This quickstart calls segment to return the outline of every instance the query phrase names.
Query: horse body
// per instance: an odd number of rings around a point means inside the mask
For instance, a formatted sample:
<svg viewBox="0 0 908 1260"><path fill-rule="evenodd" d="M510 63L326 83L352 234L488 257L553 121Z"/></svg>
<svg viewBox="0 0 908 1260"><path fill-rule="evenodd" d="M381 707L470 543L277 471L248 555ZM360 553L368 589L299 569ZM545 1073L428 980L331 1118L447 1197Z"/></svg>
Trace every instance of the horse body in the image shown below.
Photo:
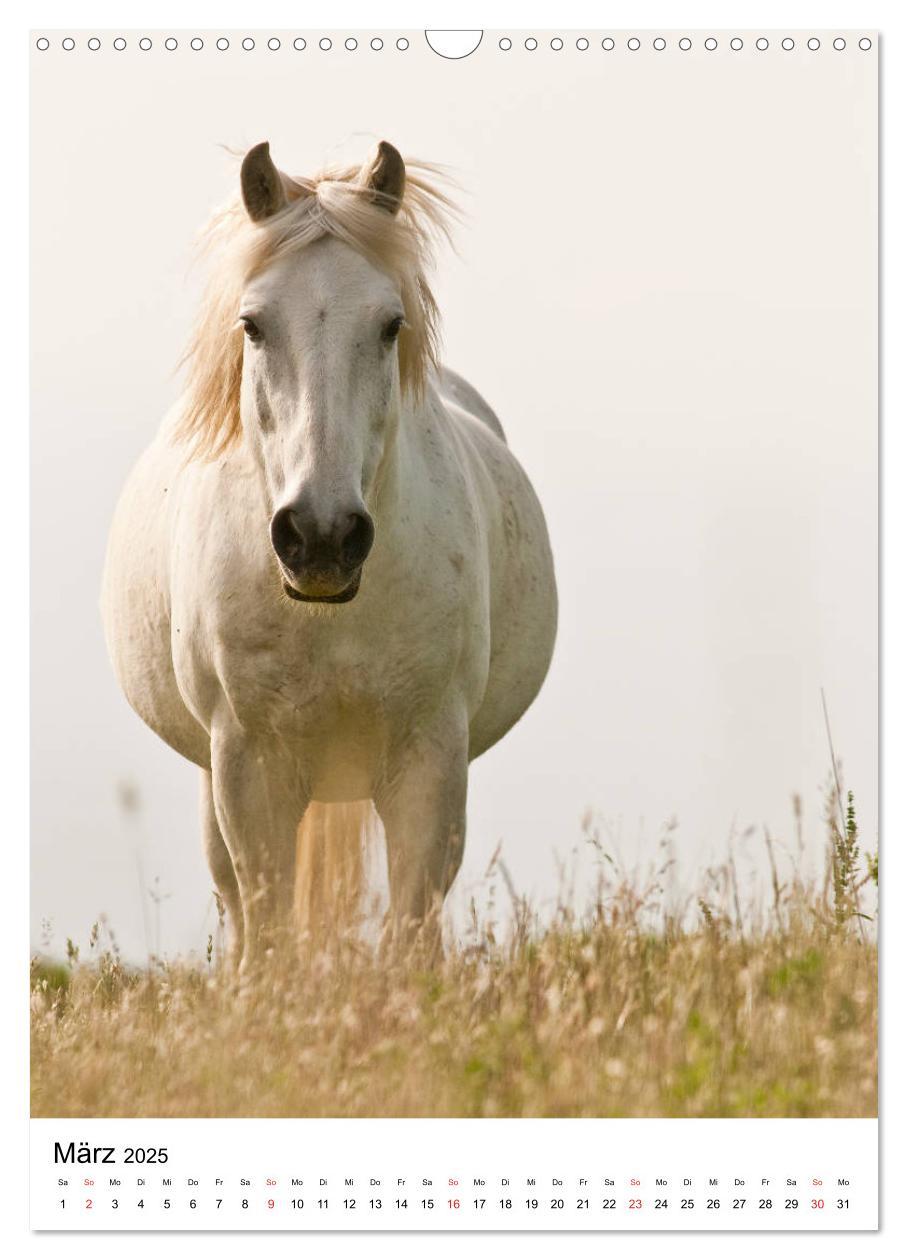
<svg viewBox="0 0 908 1260"><path fill-rule="evenodd" d="M164 740L202 769L202 827L210 868L233 921L237 950L249 958L292 913L297 826L309 807L372 799L386 829L392 916L399 922L418 922L448 890L463 857L467 763L497 741L521 716L542 685L552 652L557 608L551 557L542 510L493 413L469 384L443 370L431 370L418 397L397 389L393 364L388 390L381 381L371 425L364 423L364 470L356 471L354 507L342 517L342 578L330 577L327 559L314 577L300 561L304 501L295 489L290 548L276 532L287 484L313 486L312 466L332 489L305 509L313 514L347 494L349 451L329 476L324 444L304 446L308 471L298 475L301 446L286 476L286 436L265 450L244 417L242 435L213 459L193 459L181 426L186 404L169 417L124 488L111 533L102 604L109 648L122 688L136 711ZM334 377L326 373L325 404L312 403L318 371L310 365L305 433L312 435L318 416L356 411L347 389L338 408L329 401ZM268 401L252 375L250 413L270 417L281 405L274 361L268 369ZM340 266L347 244L331 239L303 251L324 268ZM363 546L361 517L374 535L366 560L355 563ZM367 448L381 415L382 437L371 468Z"/></svg>

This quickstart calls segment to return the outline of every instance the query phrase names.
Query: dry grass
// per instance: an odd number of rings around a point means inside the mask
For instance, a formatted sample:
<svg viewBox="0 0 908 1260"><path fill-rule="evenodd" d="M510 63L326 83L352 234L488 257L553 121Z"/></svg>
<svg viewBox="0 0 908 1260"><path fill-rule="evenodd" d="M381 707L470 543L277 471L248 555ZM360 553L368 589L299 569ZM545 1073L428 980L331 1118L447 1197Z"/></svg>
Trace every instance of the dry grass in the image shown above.
<svg viewBox="0 0 908 1260"><path fill-rule="evenodd" d="M525 905L514 901L514 923L502 942L476 922L472 939L432 962L416 947L404 956L364 946L351 932L302 957L297 949L273 956L257 975L237 980L216 964L159 963L138 972L121 963L113 940L95 932L94 959L64 966L36 958L33 970L32 1109L35 1116L863 1116L877 1114L877 952L867 900L875 895L876 865L859 877L852 814L840 829L834 808L830 815L830 859L825 886L811 889L795 877L783 884L773 866L773 898L764 915L741 916L734 862L710 874L691 914L675 917L654 908L658 881L641 890L612 874L606 854L596 903L584 917L562 911L548 927L537 924Z"/></svg>

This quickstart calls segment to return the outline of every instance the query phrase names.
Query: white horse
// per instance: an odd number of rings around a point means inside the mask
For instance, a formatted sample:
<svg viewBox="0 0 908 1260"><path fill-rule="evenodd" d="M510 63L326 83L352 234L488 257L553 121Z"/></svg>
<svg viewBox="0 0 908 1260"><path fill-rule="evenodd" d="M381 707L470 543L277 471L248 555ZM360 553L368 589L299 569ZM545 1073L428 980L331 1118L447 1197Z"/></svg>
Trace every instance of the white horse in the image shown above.
<svg viewBox="0 0 908 1260"><path fill-rule="evenodd" d="M325 864L356 866L364 811L374 804L386 832L391 923L417 925L446 895L464 855L467 763L501 738L534 700L549 667L556 627L556 594L549 542L541 507L492 410L469 384L436 364L436 307L426 279L432 237L444 229L449 200L431 183L431 166L404 162L395 147L382 141L362 168L323 173L309 181L278 172L265 142L248 151L241 168L241 197L216 218L209 232L222 251L190 350L188 392L139 461L123 490L110 535L102 601L106 637L119 682L133 708L158 735L202 770L201 820L208 863L232 924L235 956L246 965L293 919L295 901L332 891Z"/></svg>

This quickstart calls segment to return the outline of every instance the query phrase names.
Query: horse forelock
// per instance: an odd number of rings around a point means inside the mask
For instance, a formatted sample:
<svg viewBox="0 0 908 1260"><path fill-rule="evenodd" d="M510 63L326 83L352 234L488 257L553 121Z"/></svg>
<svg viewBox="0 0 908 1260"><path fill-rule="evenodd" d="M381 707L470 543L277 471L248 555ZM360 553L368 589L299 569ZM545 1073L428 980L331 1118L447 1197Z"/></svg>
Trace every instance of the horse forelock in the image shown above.
<svg viewBox="0 0 908 1260"><path fill-rule="evenodd" d="M359 168L325 169L311 179L282 176L289 205L257 225L250 221L239 197L215 214L202 234L202 251L212 256L211 277L185 357L188 373L184 409L174 437L188 443L193 457L218 457L240 437L240 396L243 354L243 333L237 322L241 293L248 280L282 257L329 235L351 246L399 283L406 321L398 342L401 389L419 397L430 372L438 365L438 309L427 278L438 239L450 240L450 220L458 215L453 202L438 185L448 179L439 166L408 159L404 192L398 213L389 213L371 190L358 183Z"/></svg>

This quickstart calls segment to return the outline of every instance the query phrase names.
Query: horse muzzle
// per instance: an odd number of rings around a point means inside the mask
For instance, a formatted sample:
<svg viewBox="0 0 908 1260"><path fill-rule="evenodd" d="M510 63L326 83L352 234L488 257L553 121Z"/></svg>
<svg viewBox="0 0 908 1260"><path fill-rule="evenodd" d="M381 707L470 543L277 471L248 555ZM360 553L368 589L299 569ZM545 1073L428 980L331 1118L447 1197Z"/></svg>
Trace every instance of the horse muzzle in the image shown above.
<svg viewBox="0 0 908 1260"><path fill-rule="evenodd" d="M291 598L302 602L347 603L358 593L363 565L371 549L374 538L374 527L371 517L360 502L335 513L325 522L316 515L304 497L275 511L270 530L272 545L282 570L285 593Z"/></svg>

